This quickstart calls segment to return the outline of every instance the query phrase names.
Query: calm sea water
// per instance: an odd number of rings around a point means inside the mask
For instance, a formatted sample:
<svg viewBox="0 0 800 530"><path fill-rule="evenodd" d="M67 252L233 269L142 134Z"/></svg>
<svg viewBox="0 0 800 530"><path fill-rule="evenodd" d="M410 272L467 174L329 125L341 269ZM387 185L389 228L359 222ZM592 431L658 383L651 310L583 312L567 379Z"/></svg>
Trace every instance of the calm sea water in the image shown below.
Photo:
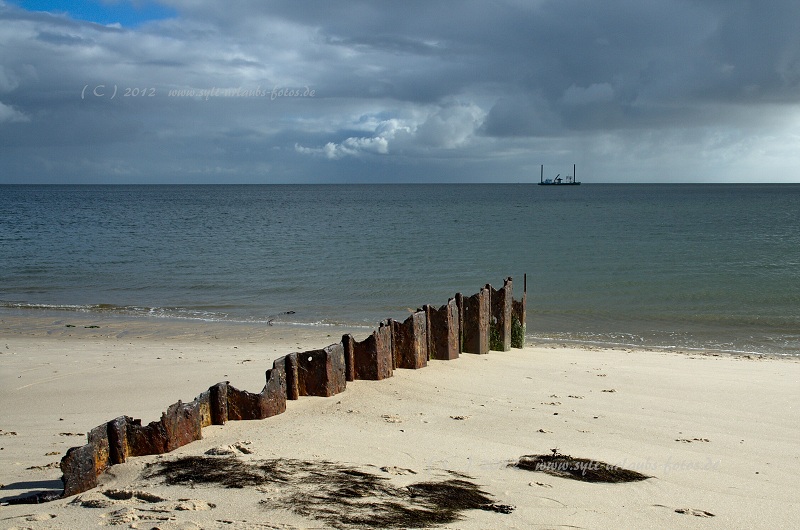
<svg viewBox="0 0 800 530"><path fill-rule="evenodd" d="M140 186L0 186L0 313L29 314L51 311L122 314L150 318L178 318L254 322L278 321L308 324L374 324L385 317L404 318L409 308L443 303L457 292L472 294L487 282L500 287L504 277L514 276L516 293L521 292L523 272L528 274L528 336L533 339L800 355L800 185L587 185L559 188L524 185Z"/></svg>

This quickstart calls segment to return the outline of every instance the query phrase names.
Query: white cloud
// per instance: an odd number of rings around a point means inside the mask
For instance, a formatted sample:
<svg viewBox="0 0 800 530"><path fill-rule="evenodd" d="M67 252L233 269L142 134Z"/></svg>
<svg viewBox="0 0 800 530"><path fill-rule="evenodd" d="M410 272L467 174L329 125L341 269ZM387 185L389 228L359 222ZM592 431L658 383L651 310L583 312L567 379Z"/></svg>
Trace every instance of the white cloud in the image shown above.
<svg viewBox="0 0 800 530"><path fill-rule="evenodd" d="M373 124L373 136L349 137L339 143L327 142L322 148L312 148L296 144L295 149L298 153L312 155L322 155L331 160L337 160L349 156L359 156L366 153L381 154L389 154L390 143L402 136L410 134L411 130L407 125L403 125L401 121L396 119L377 121L367 118L365 122Z"/></svg>
<svg viewBox="0 0 800 530"><path fill-rule="evenodd" d="M29 121L29 118L21 112L15 109L14 107L6 105L0 102L0 123L19 122L25 122Z"/></svg>
<svg viewBox="0 0 800 530"><path fill-rule="evenodd" d="M331 142L327 143L320 151L329 159L335 160L348 156L356 156L362 153L367 153L388 154L388 140L383 137L363 138L351 137L338 144ZM312 149L311 152L317 152Z"/></svg>
<svg viewBox="0 0 800 530"><path fill-rule="evenodd" d="M463 145L474 136L475 132L482 125L487 113L475 104L454 104L436 110L417 128L417 140L420 144L430 147L441 147L447 149L452 149Z"/></svg>
<svg viewBox="0 0 800 530"><path fill-rule="evenodd" d="M368 153L384 155L400 150L415 152L438 148L453 149L463 146L473 137L487 114L475 104L451 104L431 108L425 113L417 111L414 117L403 119L395 118L378 120L373 116L362 116L356 121L359 127L371 126L372 135L360 137L349 137L340 142L328 142L323 148L312 148L296 145L296 151L303 154L322 155L333 160L349 156L358 156Z"/></svg>

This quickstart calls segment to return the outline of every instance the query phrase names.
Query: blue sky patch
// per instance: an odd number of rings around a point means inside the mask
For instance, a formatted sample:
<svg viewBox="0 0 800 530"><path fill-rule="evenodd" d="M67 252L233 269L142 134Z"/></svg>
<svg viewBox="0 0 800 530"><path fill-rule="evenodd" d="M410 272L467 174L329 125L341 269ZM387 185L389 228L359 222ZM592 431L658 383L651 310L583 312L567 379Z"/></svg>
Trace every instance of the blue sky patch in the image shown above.
<svg viewBox="0 0 800 530"><path fill-rule="evenodd" d="M150 21L176 17L177 13L172 9L154 2L148 1L113 0L67 1L37 0L15 0L11 3L30 11L44 11L59 14L66 13L70 18L106 25L118 23L124 27L135 27Z"/></svg>

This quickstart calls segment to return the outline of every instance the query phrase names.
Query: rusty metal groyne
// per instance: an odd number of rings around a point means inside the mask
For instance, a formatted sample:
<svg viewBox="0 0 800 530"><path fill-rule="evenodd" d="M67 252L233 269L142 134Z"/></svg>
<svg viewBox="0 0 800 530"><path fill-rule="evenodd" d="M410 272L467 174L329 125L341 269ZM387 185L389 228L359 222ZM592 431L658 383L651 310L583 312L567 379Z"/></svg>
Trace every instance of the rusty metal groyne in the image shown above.
<svg viewBox="0 0 800 530"><path fill-rule="evenodd" d="M403 323L390 319L382 322L365 340L358 342L350 335L345 335L340 342L321 349L294 353L276 359L266 373L266 385L258 394L236 389L228 381L215 384L189 403L178 402L168 407L159 420L143 426L139 420L124 415L90 430L86 445L69 449L61 461L63 498L94 488L98 483L98 477L112 465L122 463L132 457L167 453L202 437L202 428L211 425L223 425L226 421L263 419L285 412L288 400L297 400L301 396L332 396L345 390L347 380L379 380L391 377L395 368L418 369L426 366L429 360L453 360L463 353L485 354L492 350L507 351L512 347L523 348L526 317L527 281L520 301L512 298L512 278L507 278L499 291L487 285L473 296L464 297L460 293L439 308L427 305L413 313Z"/></svg>

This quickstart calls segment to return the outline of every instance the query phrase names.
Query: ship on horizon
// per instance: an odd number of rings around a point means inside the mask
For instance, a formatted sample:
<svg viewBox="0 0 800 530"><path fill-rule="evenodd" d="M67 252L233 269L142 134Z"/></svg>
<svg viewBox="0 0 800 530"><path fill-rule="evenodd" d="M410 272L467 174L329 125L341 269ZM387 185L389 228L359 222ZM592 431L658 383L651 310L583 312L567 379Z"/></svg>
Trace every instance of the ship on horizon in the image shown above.
<svg viewBox="0 0 800 530"><path fill-rule="evenodd" d="M575 179L576 171L576 166L577 165L573 164L573 175L561 178L559 173L554 179L544 179L543 174L543 165L541 165L540 180L539 185L580 185L581 183Z"/></svg>

